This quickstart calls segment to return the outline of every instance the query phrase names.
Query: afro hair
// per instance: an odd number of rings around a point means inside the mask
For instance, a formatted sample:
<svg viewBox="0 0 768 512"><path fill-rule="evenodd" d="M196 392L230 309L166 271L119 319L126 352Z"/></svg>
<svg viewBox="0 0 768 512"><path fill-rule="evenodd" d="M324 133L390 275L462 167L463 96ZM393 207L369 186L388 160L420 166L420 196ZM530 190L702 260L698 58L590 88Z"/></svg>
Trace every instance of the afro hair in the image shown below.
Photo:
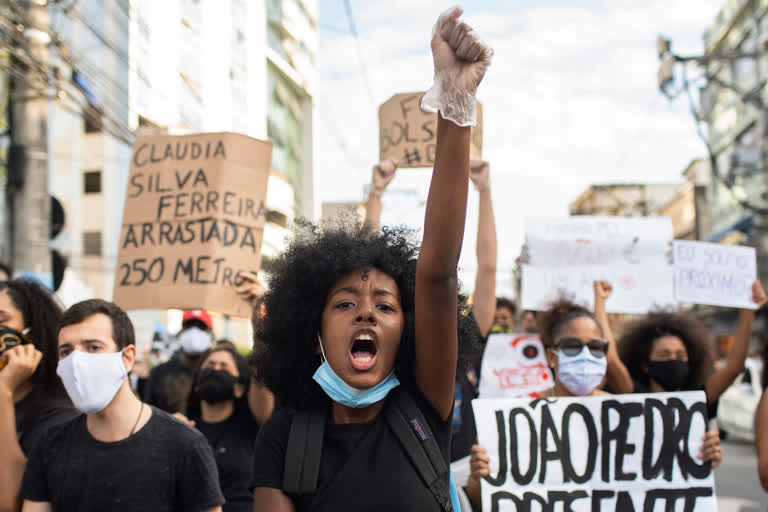
<svg viewBox="0 0 768 512"><path fill-rule="evenodd" d="M331 224L317 225L305 220L298 221L283 254L275 260L268 281L268 290L264 297L265 314L253 318L255 343L253 357L257 378L271 390L281 404L297 409L318 407L328 403L329 399L311 377L322 362L317 351L321 317L330 288L341 277L362 269L375 268L391 276L399 288L404 318L404 328L394 372L405 385L412 385L415 329L414 322L417 245L410 240L411 230L385 227L380 233L351 219L342 219ZM458 322L459 352L472 352L477 342L465 297L459 295Z"/></svg>
<svg viewBox="0 0 768 512"><path fill-rule="evenodd" d="M618 344L620 358L635 381L647 387L648 377L643 367L649 360L655 340L665 336L675 336L682 340L687 352L691 372L681 389L690 390L701 388L712 371L712 362L710 348L711 342L708 328L694 316L690 314L660 311L650 313L633 321L626 329Z"/></svg>

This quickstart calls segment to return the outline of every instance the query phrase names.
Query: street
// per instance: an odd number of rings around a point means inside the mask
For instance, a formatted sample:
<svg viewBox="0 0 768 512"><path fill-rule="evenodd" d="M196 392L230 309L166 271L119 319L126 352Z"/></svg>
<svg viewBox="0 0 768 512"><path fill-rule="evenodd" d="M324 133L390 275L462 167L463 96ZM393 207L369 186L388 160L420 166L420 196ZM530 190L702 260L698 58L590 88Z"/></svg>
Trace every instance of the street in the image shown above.
<svg viewBox="0 0 768 512"><path fill-rule="evenodd" d="M724 457L723 464L715 472L716 486L719 508L719 512L763 512L768 510L768 495L761 488L757 474L757 465L754 445L749 443L729 440L723 443L723 451Z"/></svg>

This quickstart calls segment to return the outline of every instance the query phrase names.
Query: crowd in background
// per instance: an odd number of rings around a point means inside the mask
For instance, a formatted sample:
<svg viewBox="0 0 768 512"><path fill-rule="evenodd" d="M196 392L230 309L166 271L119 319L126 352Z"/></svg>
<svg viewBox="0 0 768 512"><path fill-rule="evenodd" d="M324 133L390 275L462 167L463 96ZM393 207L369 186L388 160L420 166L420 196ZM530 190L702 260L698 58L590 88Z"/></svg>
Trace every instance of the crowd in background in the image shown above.
<svg viewBox="0 0 768 512"><path fill-rule="evenodd" d="M322 226L298 222L286 251L274 264L266 288L248 273L237 293L253 307L254 340L216 340L211 315L204 310L184 311L181 330L172 337L175 351L162 361L169 340L160 337L139 355L130 318L116 304L93 298L64 310L50 291L31 279L12 279L12 269L0 265L0 444L0 511L99 510L480 510L480 481L491 472L488 452L479 443L470 400L477 398L483 349L490 334L516 332L539 333L555 378L552 388L539 390L538 397L582 397L611 394L704 391L710 418L715 418L720 397L743 371L753 332L754 309L741 309L733 346L716 368L709 329L691 313L657 311L633 319L617 330L605 310L613 289L610 282L595 282L593 310L562 297L544 311L518 311L515 302L496 296L497 242L488 162L469 161L469 127L474 122L474 95L493 54L453 9L438 20L432 39L436 83L422 105L439 113L436 155L421 244L407 230L380 226L381 199L399 164L393 158L375 166L363 224L351 218ZM479 195L476 281L470 299L459 291L456 270L462 244L469 182ZM755 432L761 482L768 491L768 392L757 413ZM724 460L718 432L711 429L702 440L700 458L716 467ZM451 463L469 465L467 480L456 481L449 470ZM753 284L752 300L759 309L768 301L760 282ZM254 347L246 357L238 347Z"/></svg>

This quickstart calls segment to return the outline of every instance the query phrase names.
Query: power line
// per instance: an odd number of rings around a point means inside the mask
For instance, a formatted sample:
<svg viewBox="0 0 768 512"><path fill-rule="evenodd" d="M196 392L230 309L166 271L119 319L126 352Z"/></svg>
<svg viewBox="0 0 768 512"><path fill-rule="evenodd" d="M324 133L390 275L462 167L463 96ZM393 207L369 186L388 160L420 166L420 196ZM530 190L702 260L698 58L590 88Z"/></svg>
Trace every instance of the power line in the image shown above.
<svg viewBox="0 0 768 512"><path fill-rule="evenodd" d="M761 215L768 215L768 209L758 206L752 204L748 201L738 197L732 187L723 177L720 173L717 158L709 141L702 129L701 125L702 121L697 110L691 89L691 85L687 75L687 66L684 61L682 66L683 84L688 100L689 109L694 120L697 134L704 144L707 151L712 173L718 181L722 183L727 189L733 198L741 207L745 209Z"/></svg>
<svg viewBox="0 0 768 512"><path fill-rule="evenodd" d="M343 0L347 17L348 18L350 31L356 42L356 46L359 63L364 84L371 103L374 107L376 105L364 58L363 57L360 39L355 24L353 12L351 7L350 0Z"/></svg>

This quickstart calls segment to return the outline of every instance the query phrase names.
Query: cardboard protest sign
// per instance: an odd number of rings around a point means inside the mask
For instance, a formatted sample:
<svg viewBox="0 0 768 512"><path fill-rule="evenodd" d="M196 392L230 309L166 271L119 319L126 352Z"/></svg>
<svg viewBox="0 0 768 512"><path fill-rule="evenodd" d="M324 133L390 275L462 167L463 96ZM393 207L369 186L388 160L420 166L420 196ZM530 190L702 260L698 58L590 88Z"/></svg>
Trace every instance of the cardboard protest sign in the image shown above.
<svg viewBox="0 0 768 512"><path fill-rule="evenodd" d="M639 267L632 265L614 265L610 266L588 265L569 267L540 267L524 264L522 271L522 307L526 310L546 310L549 304L562 295L566 295L573 300L592 309L594 305L593 282L599 280L607 280L613 285L613 292L605 305L609 313L619 313L642 314L654 309L675 307L674 284L674 272L671 266L652 265Z"/></svg>
<svg viewBox="0 0 768 512"><path fill-rule="evenodd" d="M675 276L675 288L677 300L685 302L739 308L756 309L757 305L752 302L752 284L757 280L756 251L751 247L735 246L687 241L675 241L673 245Z"/></svg>
<svg viewBox="0 0 768 512"><path fill-rule="evenodd" d="M525 396L532 392L539 391L552 387L554 383L553 377L547 361L544 347L538 335L532 334L491 334L488 338L483 355L479 388L479 398L515 398Z"/></svg>
<svg viewBox="0 0 768 512"><path fill-rule="evenodd" d="M134 145L121 232L113 300L125 309L203 308L234 316L249 317L251 307L236 296L235 287L240 284L239 271L257 272L260 266L261 248L266 210L265 203L271 156L271 143L232 133L208 133L185 136L163 136L138 138Z"/></svg>
<svg viewBox="0 0 768 512"><path fill-rule="evenodd" d="M421 111L421 101L425 92L397 94L381 105L379 109L380 133L380 161L393 157L399 160L399 168L413 168L432 167L434 163L437 127L437 115ZM478 101L477 106L477 125L472 128L470 152L471 158L481 159L482 153L482 106Z"/></svg>
<svg viewBox="0 0 768 512"><path fill-rule="evenodd" d="M483 511L566 510L576 512L589 512L598 510L645 511L668 510L711 512L717 511L713 472L710 465L697 458L707 424L707 409L704 392L686 392L547 399L512 399L474 400L473 405L480 443L489 453L491 474L481 482Z"/></svg>

